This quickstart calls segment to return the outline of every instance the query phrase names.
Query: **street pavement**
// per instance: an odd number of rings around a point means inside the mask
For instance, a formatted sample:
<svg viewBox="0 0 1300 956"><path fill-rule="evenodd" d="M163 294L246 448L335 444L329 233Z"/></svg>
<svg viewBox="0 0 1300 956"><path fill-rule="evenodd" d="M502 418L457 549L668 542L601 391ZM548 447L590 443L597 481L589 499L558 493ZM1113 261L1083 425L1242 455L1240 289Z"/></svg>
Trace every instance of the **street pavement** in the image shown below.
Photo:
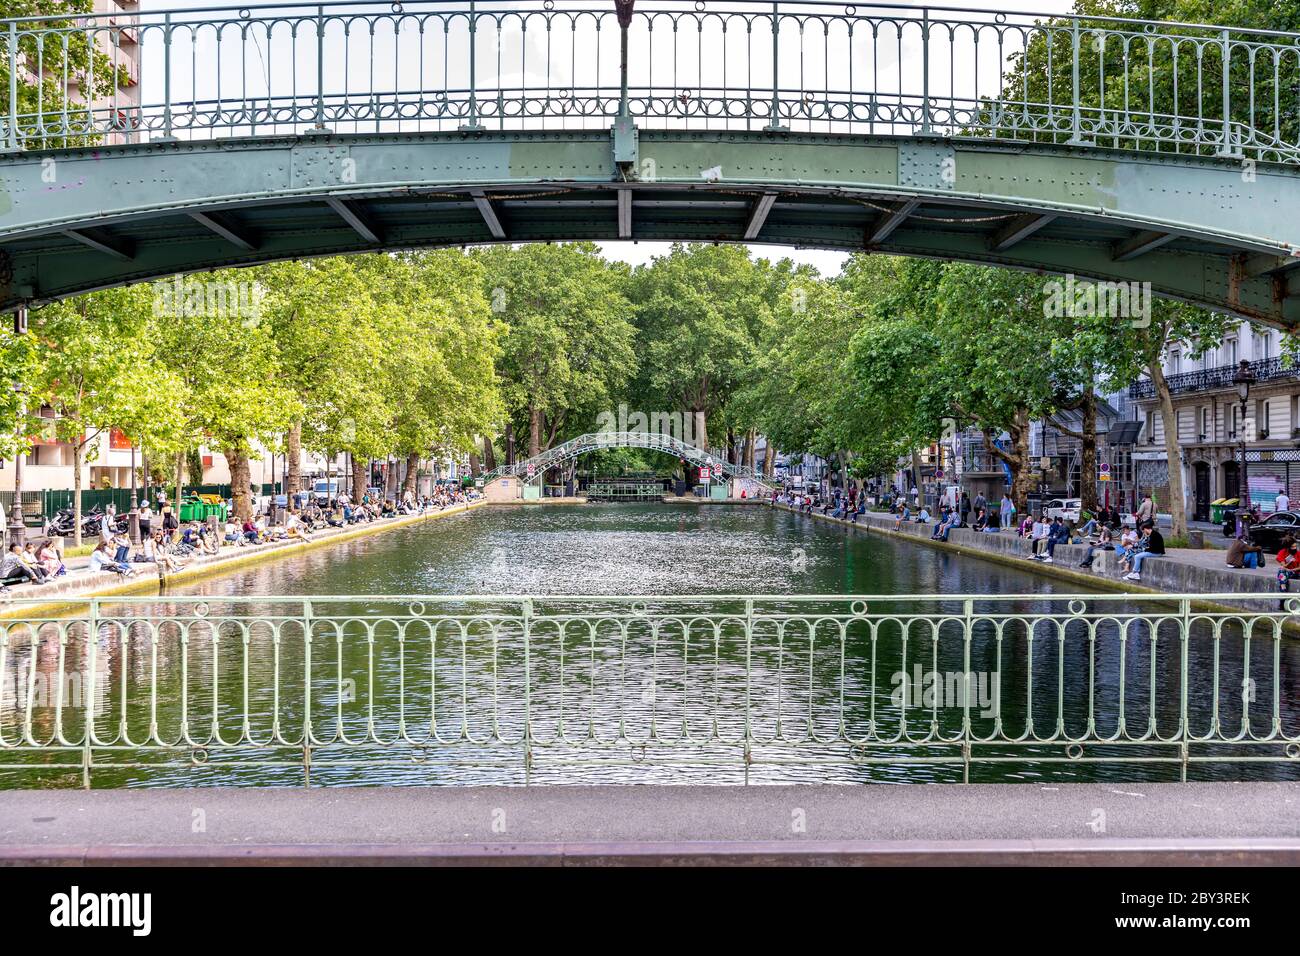
<svg viewBox="0 0 1300 956"><path fill-rule="evenodd" d="M228 862L264 859L346 862L482 860L536 862L692 858L788 861L1007 861L1151 862L1189 853L1206 862L1300 862L1300 783L1229 783L1058 784L681 787L674 786L370 788L232 788L0 791L0 862Z"/></svg>

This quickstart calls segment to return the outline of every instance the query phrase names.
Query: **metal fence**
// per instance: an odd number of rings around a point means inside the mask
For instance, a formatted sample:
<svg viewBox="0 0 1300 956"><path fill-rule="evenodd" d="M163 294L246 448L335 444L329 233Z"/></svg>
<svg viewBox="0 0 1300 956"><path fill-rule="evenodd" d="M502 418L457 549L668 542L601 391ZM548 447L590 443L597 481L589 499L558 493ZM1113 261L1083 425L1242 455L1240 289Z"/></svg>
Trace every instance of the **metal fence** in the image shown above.
<svg viewBox="0 0 1300 956"><path fill-rule="evenodd" d="M620 781L671 768L740 773L743 779L866 780L879 770L899 779L1036 779L1058 770L1082 780L1137 773L1293 780L1300 771L1300 707L1293 692L1300 669L1300 597L1278 602L1230 595L1037 595L911 596L470 597L120 598L74 601L58 615L23 609L38 602L8 601L0 639L0 782L21 786L49 774L89 784L191 783L201 772L240 782L389 782L400 772L426 768L425 783L488 779L481 771L507 769L521 782L624 768Z"/></svg>
<svg viewBox="0 0 1300 956"><path fill-rule="evenodd" d="M711 0L640 0L621 20L613 2L408 2L256 5L0 21L10 84L0 108L10 149L138 139L350 132L604 127L622 113L644 127L993 136L1014 140L1227 155L1300 163L1296 102L1300 50L1296 34L1201 25L941 7L815 2L746 3ZM107 69L114 92L89 107L58 93L102 83ZM79 77L70 65L89 47L107 52L97 76ZM18 76L45 76L33 93L19 95Z"/></svg>

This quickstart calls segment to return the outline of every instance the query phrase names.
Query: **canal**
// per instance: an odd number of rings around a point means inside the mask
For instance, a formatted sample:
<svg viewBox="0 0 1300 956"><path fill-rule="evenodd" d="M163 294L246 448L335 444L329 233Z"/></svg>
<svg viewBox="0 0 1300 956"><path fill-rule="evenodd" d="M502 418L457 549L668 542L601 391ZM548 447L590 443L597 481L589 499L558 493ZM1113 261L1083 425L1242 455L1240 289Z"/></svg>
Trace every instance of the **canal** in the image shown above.
<svg viewBox="0 0 1300 956"><path fill-rule="evenodd" d="M1179 780L1179 748L1163 745L1184 717L1196 732L1227 740L1249 715L1249 734L1300 727L1292 697L1300 663L1296 641L1248 640L1239 627L1190 620L1186 661L1181 659L1176 620L1126 630L1118 618L1132 603L1104 605L1117 616L1088 627L1052 595L1080 593L1080 588L1008 567L755 505L607 505L483 508L207 578L143 605L120 605L87 662L71 638L62 665L49 640L32 657L12 641L0 704L0 743L20 741L26 719L36 740L78 740L77 712L21 705L22 686L58 672L97 671L94 786L299 785L309 769L312 784L857 782ZM962 648L962 601L881 603L893 620L818 618L835 601L801 605L792 595L980 595L969 648ZM510 595L593 595L579 606L558 606L571 623L536 620L526 643L514 619L492 628L491 615L519 613ZM1300 761L1231 760L1190 765L1187 779L1291 779ZM722 597L685 614L672 595L774 595L767 607L793 619L743 630L743 601ZM598 617L639 594L642 611L667 615L661 630L637 620L621 630ZM1009 745L986 750L987 762L966 763L959 744L964 720L975 734ZM68 747L58 770L39 771L45 785L78 785L80 754ZM28 768L58 760L10 747L0 764ZM473 605L384 599L410 595L483 595ZM32 770L0 773L0 786L33 785ZM301 597L366 594L356 602L305 604ZM1265 750L1224 745L1214 754L1255 758ZM300 745L304 723L321 744L305 755ZM313 617L311 650L304 651L303 615ZM190 622L151 629L143 621L161 617ZM991 595L1035 595L999 605ZM428 623L445 612L461 622ZM764 746L736 745L748 734ZM1108 736L1129 745L1106 749Z"/></svg>

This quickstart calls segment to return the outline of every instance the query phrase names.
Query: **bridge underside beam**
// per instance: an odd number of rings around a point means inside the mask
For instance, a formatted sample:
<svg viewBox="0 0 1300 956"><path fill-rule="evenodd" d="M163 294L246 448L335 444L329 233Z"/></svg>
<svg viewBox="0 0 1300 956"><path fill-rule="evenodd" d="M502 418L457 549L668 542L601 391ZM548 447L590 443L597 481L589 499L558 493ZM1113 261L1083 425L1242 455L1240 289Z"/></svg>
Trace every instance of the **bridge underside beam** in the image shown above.
<svg viewBox="0 0 1300 956"><path fill-rule="evenodd" d="M1233 162L1208 159L1132 156L1122 161L1106 151L886 138L642 131L641 150L656 159L656 180L628 185L613 164L607 133L529 131L464 137L448 135L334 137L134 146L59 154L63 175L86 177L87 188L49 193L40 188L40 153L0 157L0 309L172 274L292 258L503 241L618 240L661 240L751 242L940 257L1114 281L1150 281L1154 291L1278 326L1300 325L1299 247L1300 170L1265 167L1247 188ZM1168 222L1170 177L1203 198L1182 204L1179 222ZM341 185L340 164L350 158L357 173L373 171L374 180ZM955 180L945 180L936 172L954 155ZM717 168L722 179L702 181L699 170ZM104 192L89 189L105 171ZM176 183L160 197L158 181Z"/></svg>

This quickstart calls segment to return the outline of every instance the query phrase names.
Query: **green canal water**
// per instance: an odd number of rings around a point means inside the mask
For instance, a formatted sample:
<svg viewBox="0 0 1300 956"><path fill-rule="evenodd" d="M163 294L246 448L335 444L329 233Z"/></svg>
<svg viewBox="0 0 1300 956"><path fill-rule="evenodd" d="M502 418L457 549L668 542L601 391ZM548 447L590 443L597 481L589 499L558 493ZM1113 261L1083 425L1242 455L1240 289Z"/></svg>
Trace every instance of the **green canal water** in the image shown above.
<svg viewBox="0 0 1300 956"><path fill-rule="evenodd" d="M716 630L703 621L655 634L610 629L536 630L526 650L518 632L472 625L462 632L382 624L370 629L347 617L422 616L427 606L384 601L386 595L485 595L485 601L455 609L465 615L517 608L496 595L644 595L651 610L666 595L1036 595L1011 609L1028 614L1062 610L1052 595L1080 593L1080 586L759 506L608 505L483 508L195 582L174 594L205 597L205 617L300 615L302 603L265 600L318 595L366 595L354 603L312 606L318 620L309 657L296 620L279 630L226 623L217 642L199 626L182 646L177 629L161 631L152 647L147 627L101 629L97 647L98 737L121 744L95 753L94 786L299 785L305 780L301 747L223 747L213 742L293 738L309 714L316 734L336 741L311 753L312 784L926 782L964 779L952 748L858 748L831 743L755 749L747 766L742 749L706 741L741 733L746 713L760 734L861 735L873 719L885 733L904 719L913 734L934 720L947 733L960 728L962 707L931 708L919 683L922 669L948 675L965 669L960 633L944 627L937 642L922 617L907 631L836 630L816 623L757 635L747 649L732 621ZM1009 734L1051 735L1059 718L1068 733L1083 733L1091 714L1100 733L1114 732L1122 708L1129 732L1149 725L1168 734L1182 706L1178 641L1137 636L1125 644L1103 628L1093 649L1078 630L1000 634L984 620L975 627L969 669L1002 681L1000 718ZM1240 724L1242 708L1265 730L1276 691L1287 733L1299 726L1292 702L1300 661L1294 641L1282 642L1275 668L1269 641L1243 664L1242 641L1221 641L1218 659L1205 627L1190 642L1187 710L1199 726L1216 718ZM1008 762L971 764L970 781L1178 780L1177 765L1071 762L1059 745L1008 750ZM1194 765L1188 779L1293 779L1300 762ZM0 741L18 741L24 716L12 689L26 678L30 659L18 647L5 666L9 689L0 700ZM80 785L79 752L59 755L69 769L2 770L0 786ZM141 618L191 613L192 605L165 597L132 611ZM51 738L57 719L49 707L33 710L32 734ZM57 758L9 750L0 763L35 767ZM84 666L84 636L70 642L64 667L69 673ZM527 762L520 742L526 708L539 740ZM1240 687L1247 672L1259 682L1250 704L1221 689ZM993 726L982 707L978 685L970 709L977 730ZM54 640L37 655L41 674L57 670ZM155 730L173 749L131 747ZM1128 747L1125 756L1170 756L1169 748ZM63 715L65 737L79 740L77 714ZM899 684L915 679L913 699L898 705ZM606 607L596 598L572 612L596 614ZM386 746L406 733L424 746ZM1029 753L1058 763L1016 759Z"/></svg>

